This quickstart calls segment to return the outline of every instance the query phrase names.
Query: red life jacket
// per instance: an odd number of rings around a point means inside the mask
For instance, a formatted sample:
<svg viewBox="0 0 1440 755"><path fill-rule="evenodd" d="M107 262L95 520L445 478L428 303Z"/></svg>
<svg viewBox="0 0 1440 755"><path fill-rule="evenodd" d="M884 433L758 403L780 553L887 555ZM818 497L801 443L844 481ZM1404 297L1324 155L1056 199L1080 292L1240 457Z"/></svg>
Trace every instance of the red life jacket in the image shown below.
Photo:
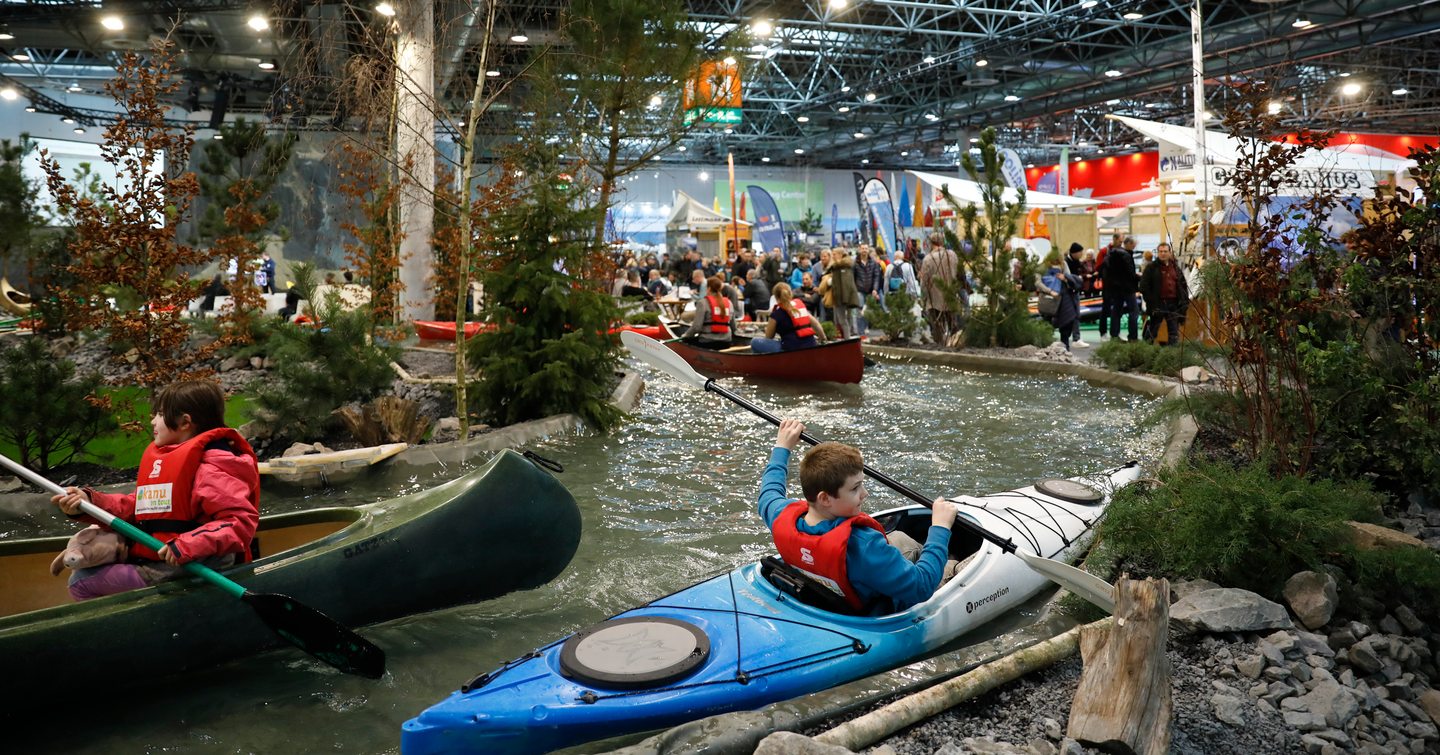
<svg viewBox="0 0 1440 755"><path fill-rule="evenodd" d="M794 306L796 311L791 320L794 327L794 335L798 338L802 339L813 336L815 332L812 318L804 306L803 302L792 300Z"/></svg>
<svg viewBox="0 0 1440 755"><path fill-rule="evenodd" d="M708 295L705 298L710 312L708 328L709 333L730 333L731 303L728 297L716 297Z"/></svg>
<svg viewBox="0 0 1440 755"><path fill-rule="evenodd" d="M134 524L164 543L201 526L203 511L192 495L196 472L209 444L228 441L233 450L255 459L255 453L247 441L232 428L222 427L203 432L180 444L160 448L151 443L142 456L136 492ZM155 561L161 560L157 551L139 543L133 543L130 548L131 558ZM259 508L259 479L256 471L248 482L250 502ZM241 563L250 561L249 548L240 555Z"/></svg>
<svg viewBox="0 0 1440 755"><path fill-rule="evenodd" d="M856 526L869 527L884 535L884 527L864 513L844 519L833 529L821 536L802 532L798 529L797 522L807 512L809 505L805 500L797 500L786 507L772 524L772 534L781 557L788 564L800 570L843 597L852 608L858 611L864 608L863 602L848 580L846 554L852 528Z"/></svg>

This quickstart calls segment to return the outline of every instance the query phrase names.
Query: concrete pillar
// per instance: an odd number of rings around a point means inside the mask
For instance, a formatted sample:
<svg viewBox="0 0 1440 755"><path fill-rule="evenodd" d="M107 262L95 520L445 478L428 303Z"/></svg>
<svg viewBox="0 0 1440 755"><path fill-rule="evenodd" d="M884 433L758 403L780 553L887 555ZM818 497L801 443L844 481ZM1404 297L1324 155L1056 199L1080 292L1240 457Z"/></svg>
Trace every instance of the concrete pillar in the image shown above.
<svg viewBox="0 0 1440 755"><path fill-rule="evenodd" d="M400 228L403 235L400 245L400 279L405 289L400 294L400 316L406 320L433 319L435 308L432 294L434 266L433 250L435 161L434 32L433 3L428 0L406 0L397 4L396 85L396 131L393 155L401 184L398 198Z"/></svg>

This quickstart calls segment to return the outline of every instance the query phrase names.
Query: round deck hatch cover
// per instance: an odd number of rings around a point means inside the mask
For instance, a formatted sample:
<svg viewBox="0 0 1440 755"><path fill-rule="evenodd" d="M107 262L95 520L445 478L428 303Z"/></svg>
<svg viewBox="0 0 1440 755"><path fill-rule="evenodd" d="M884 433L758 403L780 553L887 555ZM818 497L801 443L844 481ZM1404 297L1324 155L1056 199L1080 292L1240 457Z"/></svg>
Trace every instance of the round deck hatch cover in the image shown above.
<svg viewBox="0 0 1440 755"><path fill-rule="evenodd" d="M566 640L561 649L560 664L563 675L575 681L596 686L627 689L660 686L686 677L705 661L710 651L709 639L699 627L681 620L662 617L633 617L609 620L582 630Z"/></svg>
<svg viewBox="0 0 1440 755"><path fill-rule="evenodd" d="M1042 493L1063 500L1086 505L1092 505L1099 504L1103 499L1103 493L1085 484L1071 480L1061 479L1047 479L1036 483L1035 488Z"/></svg>

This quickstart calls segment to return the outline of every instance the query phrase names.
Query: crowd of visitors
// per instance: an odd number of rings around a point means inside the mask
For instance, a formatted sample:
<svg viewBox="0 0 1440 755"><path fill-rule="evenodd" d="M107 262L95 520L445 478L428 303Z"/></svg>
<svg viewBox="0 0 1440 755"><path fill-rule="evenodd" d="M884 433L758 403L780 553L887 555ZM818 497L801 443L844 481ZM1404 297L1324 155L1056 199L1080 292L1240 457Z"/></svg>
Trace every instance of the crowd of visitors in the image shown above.
<svg viewBox="0 0 1440 755"><path fill-rule="evenodd" d="M962 257L945 245L943 235L934 232L922 244L910 243L891 257L865 243L787 254L777 246L767 251L742 249L725 261L689 248L672 255L623 253L618 259L612 294L658 310L657 303L669 303L688 323L688 338L711 347L724 347L740 322L772 323L781 312L780 335L784 349L808 346L824 334L822 324L831 323L840 338L868 335L868 314L888 308L887 299L896 292L908 293L924 323L922 340L944 345L964 328L976 282ZM1009 269L1014 285L1037 294L1041 315L1055 326L1066 348L1089 346L1079 336L1081 312L1094 313L1081 299L1100 299L1099 338L1119 338L1124 323L1128 339L1154 341L1161 320L1171 334L1177 332L1190 298L1185 278L1166 244L1157 246L1158 264L1150 264L1151 252L1144 252L1144 263L1136 264L1136 239L1116 233L1109 244L1096 251L1072 242L1063 254L1054 250L1042 261L1040 275L1025 281L1025 250L1016 251ZM766 328L769 339L777 337L773 324ZM805 338L792 337L795 329L806 330ZM720 324L728 322L728 332L720 333Z"/></svg>

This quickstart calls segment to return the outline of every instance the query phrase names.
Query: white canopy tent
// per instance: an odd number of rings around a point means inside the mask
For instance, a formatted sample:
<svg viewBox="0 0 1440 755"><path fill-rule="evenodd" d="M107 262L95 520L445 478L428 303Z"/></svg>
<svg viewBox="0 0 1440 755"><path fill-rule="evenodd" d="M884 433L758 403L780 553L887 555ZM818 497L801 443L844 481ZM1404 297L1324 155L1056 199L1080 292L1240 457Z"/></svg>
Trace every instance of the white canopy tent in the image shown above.
<svg viewBox="0 0 1440 755"><path fill-rule="evenodd" d="M950 195L963 204L981 204L983 200L979 183L961 178L911 170L908 173L937 189L948 188ZM1025 195L1026 206L1032 207L1053 208L1059 209L1082 207L1092 207L1105 204L1103 200L1099 200L1028 190ZM1018 198L1018 194L1014 188L1006 188L1002 197L1004 201L1015 202Z"/></svg>

